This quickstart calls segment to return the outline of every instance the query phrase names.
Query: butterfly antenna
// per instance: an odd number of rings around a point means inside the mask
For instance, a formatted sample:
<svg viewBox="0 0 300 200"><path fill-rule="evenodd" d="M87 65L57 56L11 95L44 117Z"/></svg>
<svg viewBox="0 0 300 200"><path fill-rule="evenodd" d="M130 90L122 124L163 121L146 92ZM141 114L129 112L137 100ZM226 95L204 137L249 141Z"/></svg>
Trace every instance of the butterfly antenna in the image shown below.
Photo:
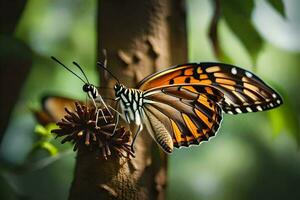
<svg viewBox="0 0 300 200"><path fill-rule="evenodd" d="M89 83L88 79L86 75L80 66L77 62L73 61L73 63L78 69L79 67L80 72L81 71L85 78L88 84L89 84Z"/></svg>
<svg viewBox="0 0 300 200"><path fill-rule="evenodd" d="M86 83L83 79L74 72L67 67L61 62L56 58L53 56L51 56L51 60L52 59L58 63L70 72L77 77L84 83Z"/></svg>
<svg viewBox="0 0 300 200"><path fill-rule="evenodd" d="M107 69L103 63L98 61L97 64L97 65L106 71L119 83L120 83L118 79L115 77L117 76L115 76Z"/></svg>

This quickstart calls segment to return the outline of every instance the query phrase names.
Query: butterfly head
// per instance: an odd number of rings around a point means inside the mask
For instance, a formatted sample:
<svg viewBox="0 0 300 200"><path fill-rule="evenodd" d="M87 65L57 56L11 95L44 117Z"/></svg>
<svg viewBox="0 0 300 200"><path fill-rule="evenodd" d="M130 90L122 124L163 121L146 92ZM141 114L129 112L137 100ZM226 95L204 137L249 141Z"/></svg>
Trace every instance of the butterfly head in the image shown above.
<svg viewBox="0 0 300 200"><path fill-rule="evenodd" d="M123 84L117 83L114 87L115 92L116 96L120 96L121 93L125 90L125 86Z"/></svg>
<svg viewBox="0 0 300 200"><path fill-rule="evenodd" d="M91 84L85 83L82 88L84 92L88 92L92 90L92 88Z"/></svg>

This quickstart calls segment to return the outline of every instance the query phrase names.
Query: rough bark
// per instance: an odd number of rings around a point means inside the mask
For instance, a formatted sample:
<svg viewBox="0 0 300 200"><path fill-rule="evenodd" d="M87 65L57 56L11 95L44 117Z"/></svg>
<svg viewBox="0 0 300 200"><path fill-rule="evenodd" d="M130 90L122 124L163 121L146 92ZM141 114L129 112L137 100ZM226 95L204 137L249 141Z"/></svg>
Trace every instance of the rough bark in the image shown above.
<svg viewBox="0 0 300 200"><path fill-rule="evenodd" d="M98 34L99 38L98 45L99 58L103 49L107 49L108 68L117 76L121 83L129 87L134 87L136 83L146 76L156 71L175 64L186 62L187 58L186 23L184 2L180 0L173 1L169 0L147 0L143 1L137 0L128 1L116 0L103 0L99 2L98 10ZM165 199L167 175L167 157L157 146L146 131L143 131L137 139L135 146L136 152L136 158L128 160L113 156L108 160L96 160L92 154L82 151L78 152L75 172L75 176L70 193L70 199ZM101 86L106 86L112 88L115 82L111 77L105 79L103 71L100 71ZM107 93L110 97L114 97L112 91Z"/></svg>

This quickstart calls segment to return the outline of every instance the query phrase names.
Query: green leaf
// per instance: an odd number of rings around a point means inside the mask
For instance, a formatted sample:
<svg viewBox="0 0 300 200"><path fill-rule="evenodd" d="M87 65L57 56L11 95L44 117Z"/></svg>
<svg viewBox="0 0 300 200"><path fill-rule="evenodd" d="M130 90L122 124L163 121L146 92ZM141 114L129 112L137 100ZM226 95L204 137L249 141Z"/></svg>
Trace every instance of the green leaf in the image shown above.
<svg viewBox="0 0 300 200"><path fill-rule="evenodd" d="M30 155L32 155L38 150L46 150L51 156L55 156L58 152L58 150L54 145L47 141L41 141L34 144L34 145L30 153Z"/></svg>
<svg viewBox="0 0 300 200"><path fill-rule="evenodd" d="M57 148L49 142L44 142L41 144L41 148L46 150L51 156L55 156L58 152Z"/></svg>
<svg viewBox="0 0 300 200"><path fill-rule="evenodd" d="M283 1L281 0L267 0L269 4L271 4L274 9L278 11L276 12L278 12L284 17L286 17L286 15Z"/></svg>
<svg viewBox="0 0 300 200"><path fill-rule="evenodd" d="M225 63L233 63L233 61L231 59L225 52L221 47L220 49L220 55L218 59L222 62Z"/></svg>
<svg viewBox="0 0 300 200"><path fill-rule="evenodd" d="M35 127L35 128L34 132L38 135L44 137L48 137L49 135L48 130L46 129L47 128L39 124L38 123Z"/></svg>
<svg viewBox="0 0 300 200"><path fill-rule="evenodd" d="M54 129L57 129L59 127L54 123L49 123L51 124L47 124L45 127L50 135L52 135L51 131Z"/></svg>
<svg viewBox="0 0 300 200"><path fill-rule="evenodd" d="M51 123L45 126L38 124L35 126L35 128L34 132L39 136L44 138L48 138L52 137L51 129L52 131L53 129L57 128L57 125L53 123Z"/></svg>
<svg viewBox="0 0 300 200"><path fill-rule="evenodd" d="M263 44L263 40L254 27L251 20L251 14L254 7L254 0L246 0L242 1L238 0L227 0L225 1L221 1L222 10L222 14L226 22L229 27L238 38L247 50L251 57L254 65L256 61L257 56L261 49Z"/></svg>

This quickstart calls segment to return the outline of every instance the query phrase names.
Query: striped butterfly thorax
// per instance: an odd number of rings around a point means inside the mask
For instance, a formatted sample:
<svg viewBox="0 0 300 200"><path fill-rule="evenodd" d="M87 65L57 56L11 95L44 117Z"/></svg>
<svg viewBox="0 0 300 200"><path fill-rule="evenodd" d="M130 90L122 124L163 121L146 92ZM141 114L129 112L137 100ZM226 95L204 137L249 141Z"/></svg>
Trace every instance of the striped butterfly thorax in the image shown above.
<svg viewBox="0 0 300 200"><path fill-rule="evenodd" d="M198 144L202 141L206 140L215 135L220 125L222 118L222 111L229 114L235 114L261 111L271 109L277 107L282 104L282 100L279 94L266 84L262 80L252 73L241 68L227 64L217 63L192 63L175 66L153 74L147 77L138 84L137 89L131 89L119 83L114 86L116 98L121 109L121 116L129 123L133 122L138 126L138 130L133 139L132 145L139 132L143 129L144 125L153 138L162 148L166 152L171 153L174 147L188 146L192 144Z"/></svg>

